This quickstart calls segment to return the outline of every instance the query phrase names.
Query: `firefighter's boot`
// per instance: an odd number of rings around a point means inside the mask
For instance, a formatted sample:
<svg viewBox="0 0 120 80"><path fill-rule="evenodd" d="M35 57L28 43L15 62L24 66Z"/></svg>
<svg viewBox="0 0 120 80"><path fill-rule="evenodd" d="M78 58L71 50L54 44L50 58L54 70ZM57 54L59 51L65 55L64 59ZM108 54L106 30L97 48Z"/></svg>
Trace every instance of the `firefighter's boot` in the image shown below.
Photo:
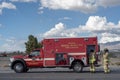
<svg viewBox="0 0 120 80"><path fill-rule="evenodd" d="M110 69L106 66L108 65L104 65L104 73L110 73Z"/></svg>

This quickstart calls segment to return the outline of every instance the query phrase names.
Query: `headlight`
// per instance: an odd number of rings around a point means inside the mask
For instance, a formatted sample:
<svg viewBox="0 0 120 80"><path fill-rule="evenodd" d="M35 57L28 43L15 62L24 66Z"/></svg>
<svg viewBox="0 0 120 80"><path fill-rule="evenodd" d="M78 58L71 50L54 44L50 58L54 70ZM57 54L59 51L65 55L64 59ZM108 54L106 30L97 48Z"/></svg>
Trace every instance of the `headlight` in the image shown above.
<svg viewBox="0 0 120 80"><path fill-rule="evenodd" d="M10 62L13 62L14 60L14 58L10 58Z"/></svg>

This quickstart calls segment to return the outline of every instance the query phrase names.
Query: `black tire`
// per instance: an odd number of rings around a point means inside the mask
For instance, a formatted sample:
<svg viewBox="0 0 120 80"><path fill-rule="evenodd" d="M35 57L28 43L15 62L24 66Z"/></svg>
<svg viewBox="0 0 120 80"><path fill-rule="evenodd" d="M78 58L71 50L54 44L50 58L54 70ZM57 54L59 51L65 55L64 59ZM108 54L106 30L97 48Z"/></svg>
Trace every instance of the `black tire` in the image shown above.
<svg viewBox="0 0 120 80"><path fill-rule="evenodd" d="M24 72L24 65L21 63L17 63L13 65L15 66L13 67L15 72L17 73L21 73Z"/></svg>
<svg viewBox="0 0 120 80"><path fill-rule="evenodd" d="M75 62L73 66L73 70L78 73L78 72L82 72L83 68L83 65L79 62Z"/></svg>
<svg viewBox="0 0 120 80"><path fill-rule="evenodd" d="M24 68L24 72L27 72L29 69L30 68Z"/></svg>

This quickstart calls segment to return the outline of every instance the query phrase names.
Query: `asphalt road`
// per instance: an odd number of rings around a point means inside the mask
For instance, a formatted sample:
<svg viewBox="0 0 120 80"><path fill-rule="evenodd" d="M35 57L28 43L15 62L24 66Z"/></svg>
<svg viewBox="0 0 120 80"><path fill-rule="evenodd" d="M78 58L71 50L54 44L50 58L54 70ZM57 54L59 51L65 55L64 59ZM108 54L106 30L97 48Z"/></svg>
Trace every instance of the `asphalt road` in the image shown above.
<svg viewBox="0 0 120 80"><path fill-rule="evenodd" d="M104 74L103 69L102 67L96 68L96 73L91 73L89 72L89 68L84 68L83 72L81 73L76 73L71 70L70 70L66 68L67 69L60 68L48 69L50 68L40 69L32 69L26 73L16 73L9 68L8 67L6 68L0 68L0 80L120 80L120 65L119 67L117 66L111 66L110 69L111 69L111 73L107 74Z"/></svg>

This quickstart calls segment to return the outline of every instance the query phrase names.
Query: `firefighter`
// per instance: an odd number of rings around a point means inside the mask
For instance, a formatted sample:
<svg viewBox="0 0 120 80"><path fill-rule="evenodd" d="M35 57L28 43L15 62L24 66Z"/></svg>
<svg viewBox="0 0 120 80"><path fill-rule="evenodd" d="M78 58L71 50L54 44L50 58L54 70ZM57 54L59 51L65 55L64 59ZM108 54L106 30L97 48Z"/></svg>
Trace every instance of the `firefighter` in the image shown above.
<svg viewBox="0 0 120 80"><path fill-rule="evenodd" d="M96 59L95 58L95 51L93 50L91 50L89 56L89 62L90 68L90 72L94 73L95 71L95 64L94 64Z"/></svg>
<svg viewBox="0 0 120 80"><path fill-rule="evenodd" d="M103 61L104 73L109 73L110 71L108 64L109 66L109 51L106 47L104 50L103 57Z"/></svg>

